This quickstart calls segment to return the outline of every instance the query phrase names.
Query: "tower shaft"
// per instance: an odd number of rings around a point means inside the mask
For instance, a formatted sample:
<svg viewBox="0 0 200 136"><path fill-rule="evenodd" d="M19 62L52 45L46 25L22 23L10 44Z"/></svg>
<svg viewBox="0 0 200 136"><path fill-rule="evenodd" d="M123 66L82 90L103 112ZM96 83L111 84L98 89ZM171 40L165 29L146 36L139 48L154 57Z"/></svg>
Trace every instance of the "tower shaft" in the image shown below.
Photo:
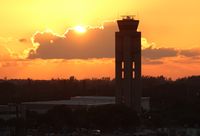
<svg viewBox="0 0 200 136"><path fill-rule="evenodd" d="M117 21L119 29L119 32L116 32L115 37L115 44L116 42L115 49L115 61L116 89L116 103L120 104L124 104L129 107L133 108L134 110L138 111L140 110L141 92L141 32L138 32L137 29L139 22L138 20L135 20L129 17L125 18L127 19L119 20Z"/></svg>

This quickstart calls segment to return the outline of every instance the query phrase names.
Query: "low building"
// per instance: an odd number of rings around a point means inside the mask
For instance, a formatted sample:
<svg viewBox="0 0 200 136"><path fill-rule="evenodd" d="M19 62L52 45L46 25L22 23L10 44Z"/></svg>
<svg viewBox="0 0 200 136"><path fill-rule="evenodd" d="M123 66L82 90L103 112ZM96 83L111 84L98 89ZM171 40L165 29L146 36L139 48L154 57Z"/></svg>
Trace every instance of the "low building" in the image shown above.
<svg viewBox="0 0 200 136"><path fill-rule="evenodd" d="M49 101L31 102L26 102L22 103L22 106L25 107L26 110L35 111L39 113L44 113L48 111L50 109L56 106L63 105L70 106L68 107L75 108L85 107L88 108L94 106L106 105L110 105L115 104L115 97L96 96L95 96L78 96L74 97L70 97L72 98L68 100L63 100ZM143 110L148 111L150 110L150 98L148 97L142 97L141 101L141 105L143 109Z"/></svg>
<svg viewBox="0 0 200 136"><path fill-rule="evenodd" d="M74 97L70 97L72 98L68 100L64 100L48 101L30 102L25 102L21 104L25 109L30 111L34 111L38 113L44 113L48 111L50 109L56 106L63 105L73 108L79 108L83 107L88 108L94 106L106 105L115 104L115 97L111 97L97 96L78 96Z"/></svg>
<svg viewBox="0 0 200 136"><path fill-rule="evenodd" d="M36 112L40 114L46 113L49 110L56 106L64 105L74 109L79 108L87 108L95 106L106 105L110 105L115 104L115 97L96 96L78 96L74 97L70 97L72 98L68 100L64 100L46 101L28 102L24 102L20 104L15 104L1 105L0 108L0 119L9 120L7 119L13 118L19 117L25 117L26 113L26 111L32 111ZM149 111L150 109L150 98L148 97L142 97L141 101L141 105L144 111ZM16 111L18 108L18 114L17 111Z"/></svg>
<svg viewBox="0 0 200 136"><path fill-rule="evenodd" d="M11 119L12 118L16 118L16 107L15 107L8 105L0 105L0 119L7 120Z"/></svg>

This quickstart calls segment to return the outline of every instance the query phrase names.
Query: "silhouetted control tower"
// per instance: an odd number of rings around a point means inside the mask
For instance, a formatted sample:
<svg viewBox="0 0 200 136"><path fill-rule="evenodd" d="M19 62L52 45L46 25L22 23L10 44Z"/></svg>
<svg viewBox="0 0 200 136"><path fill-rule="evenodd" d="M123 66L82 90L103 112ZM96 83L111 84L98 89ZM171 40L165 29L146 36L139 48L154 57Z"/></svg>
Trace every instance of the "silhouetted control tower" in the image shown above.
<svg viewBox="0 0 200 136"><path fill-rule="evenodd" d="M141 99L141 32L138 32L137 29L139 24L139 20L135 20L132 16L126 16L121 20L116 21L118 22L119 32L116 32L115 37L115 57L116 61L115 65L116 79L116 103L119 104L124 104L129 107L137 111L140 111Z"/></svg>

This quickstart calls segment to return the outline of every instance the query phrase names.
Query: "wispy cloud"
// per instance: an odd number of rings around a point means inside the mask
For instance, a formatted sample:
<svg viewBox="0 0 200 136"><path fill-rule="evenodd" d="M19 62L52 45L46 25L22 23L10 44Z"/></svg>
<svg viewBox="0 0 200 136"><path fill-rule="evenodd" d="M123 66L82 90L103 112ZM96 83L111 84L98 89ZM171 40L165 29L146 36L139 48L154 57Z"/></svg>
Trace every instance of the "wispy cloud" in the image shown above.
<svg viewBox="0 0 200 136"><path fill-rule="evenodd" d="M29 40L25 38L21 38L20 37L19 42L23 43L27 43Z"/></svg>

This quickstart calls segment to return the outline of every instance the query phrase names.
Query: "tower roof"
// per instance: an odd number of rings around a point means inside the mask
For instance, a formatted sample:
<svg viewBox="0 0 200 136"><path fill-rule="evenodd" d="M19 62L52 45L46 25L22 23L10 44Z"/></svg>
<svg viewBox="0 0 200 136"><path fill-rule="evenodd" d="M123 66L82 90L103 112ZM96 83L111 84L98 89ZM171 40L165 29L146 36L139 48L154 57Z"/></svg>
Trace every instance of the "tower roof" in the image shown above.
<svg viewBox="0 0 200 136"><path fill-rule="evenodd" d="M117 21L118 25L120 31L137 31L137 29L139 24L139 20L135 20L134 17L135 16L123 16L121 17L124 19L120 20Z"/></svg>

